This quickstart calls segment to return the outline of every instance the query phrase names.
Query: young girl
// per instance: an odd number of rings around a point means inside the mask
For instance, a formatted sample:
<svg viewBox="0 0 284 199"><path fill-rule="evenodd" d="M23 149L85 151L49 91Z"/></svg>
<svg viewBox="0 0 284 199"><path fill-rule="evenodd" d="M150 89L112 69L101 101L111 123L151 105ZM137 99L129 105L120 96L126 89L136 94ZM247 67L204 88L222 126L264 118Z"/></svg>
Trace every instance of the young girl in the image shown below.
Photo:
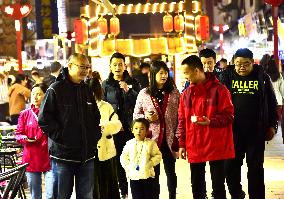
<svg viewBox="0 0 284 199"><path fill-rule="evenodd" d="M128 141L124 147L122 154L120 158L121 164L125 170L127 176L130 180L130 184L132 196L133 199L152 199L154 195L153 192L153 183L155 175L154 166L158 165L161 161L162 155L155 141L145 138L149 131L149 123L146 119L142 118L138 118L133 121L132 126L132 132L135 138Z"/></svg>
<svg viewBox="0 0 284 199"><path fill-rule="evenodd" d="M42 199L42 181L41 176L44 172L45 180L45 190L47 199L51 199L53 194L53 178L48 151L48 139L46 135L44 135L38 124L38 116L39 108L48 87L44 84L37 84L32 88L31 97L31 107L21 112L19 118L16 133L16 140L20 143L24 145L23 157L22 158L22 163L30 163L26 170L26 174L29 186L32 199Z"/></svg>

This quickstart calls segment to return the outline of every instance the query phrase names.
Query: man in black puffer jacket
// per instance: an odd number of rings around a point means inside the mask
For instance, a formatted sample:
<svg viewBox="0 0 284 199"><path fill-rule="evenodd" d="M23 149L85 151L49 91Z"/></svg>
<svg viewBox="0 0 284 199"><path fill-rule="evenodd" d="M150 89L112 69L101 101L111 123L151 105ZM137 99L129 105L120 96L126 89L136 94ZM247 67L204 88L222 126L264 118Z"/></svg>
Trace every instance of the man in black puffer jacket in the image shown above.
<svg viewBox="0 0 284 199"><path fill-rule="evenodd" d="M115 143L117 151L117 156L118 166L117 164L118 172L119 187L121 191L122 198L126 198L128 194L128 186L125 172L120 163L119 159L126 141L127 141L133 137L130 129L133 118L133 113L136 102L137 96L140 90L140 85L135 79L130 77L125 67L125 57L120 53L114 53L110 60L110 69L111 71L108 78L102 84L103 89L104 93L104 100L111 104L118 115L123 127L123 129L118 134L114 136Z"/></svg>
<svg viewBox="0 0 284 199"><path fill-rule="evenodd" d="M68 68L64 68L54 84L50 86L45 96L40 109L39 118L39 124L43 131L51 140L49 148L50 155L52 160L57 165L58 185L58 198L70 198L72 194L74 178L75 176L76 190L76 198L85 199L93 199L94 173L94 160L96 153L97 142L99 138L100 130L99 124L100 120L100 114L93 95L90 91L87 85L83 81L87 74L87 70L91 67L89 63L88 58L84 55L76 53L69 58L68 64Z"/></svg>

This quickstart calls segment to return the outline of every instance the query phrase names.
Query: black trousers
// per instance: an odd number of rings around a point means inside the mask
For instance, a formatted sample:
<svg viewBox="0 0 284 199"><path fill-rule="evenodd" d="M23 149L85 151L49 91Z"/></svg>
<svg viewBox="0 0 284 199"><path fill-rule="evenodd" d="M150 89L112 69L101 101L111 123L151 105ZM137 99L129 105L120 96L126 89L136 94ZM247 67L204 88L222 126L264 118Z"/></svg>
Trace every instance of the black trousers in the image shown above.
<svg viewBox="0 0 284 199"><path fill-rule="evenodd" d="M175 199L176 197L177 177L175 171L175 163L176 161L171 152L165 140L164 140L160 149L160 152L161 150L163 160L165 172L167 177L167 183L169 195L169 199ZM160 164L154 168L155 172L155 176L153 185L154 195L154 199L159 199L160 189L159 179L160 171Z"/></svg>
<svg viewBox="0 0 284 199"><path fill-rule="evenodd" d="M215 161L209 161L210 169L212 184L212 190L213 188L212 196L216 199L226 199L225 182L225 175L224 160L219 160ZM191 179L193 198L196 199L205 199L207 195L206 192L205 170L206 163L205 162L203 163L190 163L191 175Z"/></svg>
<svg viewBox="0 0 284 199"><path fill-rule="evenodd" d="M114 157L110 159L105 161L99 161L96 157L94 167L95 168L94 177L94 199L120 199L118 183L117 174L117 165L116 158Z"/></svg>
<svg viewBox="0 0 284 199"><path fill-rule="evenodd" d="M0 104L0 122L6 122L7 120L8 115L9 117L9 103L3 103L5 104Z"/></svg>
<svg viewBox="0 0 284 199"><path fill-rule="evenodd" d="M132 196L133 199L153 199L153 183L154 179L152 178L147 178L149 179L131 180L130 181L130 185Z"/></svg>
<svg viewBox="0 0 284 199"><path fill-rule="evenodd" d="M133 135L129 132L119 132L119 133L114 135L114 140L116 148L117 153L116 157L117 163L117 174L119 186L120 192L121 190L121 195L125 195L128 194L128 184L126 174L124 169L121 165L120 161L120 157L122 153L124 147L127 141L133 138Z"/></svg>
<svg viewBox="0 0 284 199"><path fill-rule="evenodd" d="M255 140L254 142L248 140L244 139L239 139L238 143L235 143L235 159L226 160L225 169L226 167L226 179L227 183L232 199L238 198L242 191L241 178L241 167L243 164L243 160L246 155L246 161L248 169L247 177L248 181L248 190L250 199L264 199L265 197L264 171L263 165L264 161L264 141L259 141Z"/></svg>

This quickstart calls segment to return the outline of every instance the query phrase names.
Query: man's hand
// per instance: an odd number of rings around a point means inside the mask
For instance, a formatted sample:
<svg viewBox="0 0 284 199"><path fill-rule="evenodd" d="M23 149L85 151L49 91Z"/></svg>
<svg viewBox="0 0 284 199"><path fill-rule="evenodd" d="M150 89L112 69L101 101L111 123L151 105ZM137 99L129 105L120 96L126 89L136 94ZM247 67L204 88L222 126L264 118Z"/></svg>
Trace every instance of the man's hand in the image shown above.
<svg viewBox="0 0 284 199"><path fill-rule="evenodd" d="M179 148L179 158L184 159L186 159L186 152L185 148Z"/></svg>
<svg viewBox="0 0 284 199"><path fill-rule="evenodd" d="M275 128L271 127L269 127L266 132L265 139L265 141L271 141L272 140L274 136L276 131Z"/></svg>
<svg viewBox="0 0 284 199"><path fill-rule="evenodd" d="M126 92L130 91L129 90L129 88L126 82L125 81L121 81L119 82L120 88L121 88Z"/></svg>
<svg viewBox="0 0 284 199"><path fill-rule="evenodd" d="M209 118L208 118L205 116L203 116L202 119L202 121L199 121L195 122L196 124L206 126L210 124L210 122Z"/></svg>

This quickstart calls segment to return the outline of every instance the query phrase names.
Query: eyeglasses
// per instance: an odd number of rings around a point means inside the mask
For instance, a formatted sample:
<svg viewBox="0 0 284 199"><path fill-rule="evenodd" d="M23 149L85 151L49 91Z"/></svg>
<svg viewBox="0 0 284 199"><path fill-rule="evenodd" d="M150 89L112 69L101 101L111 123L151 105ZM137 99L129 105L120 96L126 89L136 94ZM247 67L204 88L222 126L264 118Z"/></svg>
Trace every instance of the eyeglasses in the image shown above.
<svg viewBox="0 0 284 199"><path fill-rule="evenodd" d="M78 66L80 70L87 70L91 69L91 66L89 65L80 65L73 63L72 64L77 66L77 68Z"/></svg>
<svg viewBox="0 0 284 199"><path fill-rule="evenodd" d="M246 62L244 63L237 63L236 62L235 67L239 68L242 67L242 66L246 68L250 66L251 64L251 62Z"/></svg>

